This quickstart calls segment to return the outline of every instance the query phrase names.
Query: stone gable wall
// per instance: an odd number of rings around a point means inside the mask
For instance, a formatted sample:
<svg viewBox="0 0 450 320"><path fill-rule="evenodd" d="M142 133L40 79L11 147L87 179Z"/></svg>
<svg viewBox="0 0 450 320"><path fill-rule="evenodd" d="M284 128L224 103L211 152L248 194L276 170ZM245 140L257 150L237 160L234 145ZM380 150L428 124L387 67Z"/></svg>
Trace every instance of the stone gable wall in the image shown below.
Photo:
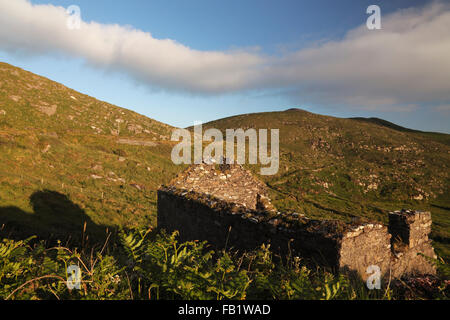
<svg viewBox="0 0 450 320"><path fill-rule="evenodd" d="M268 196L265 184L255 179L252 174L237 164L208 165L203 163L203 164L192 166L175 178L170 184L176 187L189 190L191 189L201 193L210 194L222 200L239 204L250 209L256 209L257 203L257 195L263 198L267 198Z"/></svg>

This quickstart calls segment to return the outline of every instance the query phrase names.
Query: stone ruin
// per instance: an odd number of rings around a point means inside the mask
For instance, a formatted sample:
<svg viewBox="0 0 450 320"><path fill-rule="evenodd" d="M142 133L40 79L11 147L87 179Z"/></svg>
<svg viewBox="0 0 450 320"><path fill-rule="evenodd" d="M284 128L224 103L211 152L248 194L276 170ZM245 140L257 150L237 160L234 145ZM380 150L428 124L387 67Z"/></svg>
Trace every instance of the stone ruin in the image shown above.
<svg viewBox="0 0 450 320"><path fill-rule="evenodd" d="M404 275L435 274L436 270L426 257L436 258L429 236L432 222L430 212L398 211L390 213L388 226L378 223L347 223L336 220L314 220L297 213L281 213L271 204L265 184L254 178L250 172L235 164L201 164L192 166L179 175L166 186L161 186L158 192L158 227L170 231L179 230L181 241L194 240L206 240L217 248L233 248L241 250L251 250L269 243L271 250L283 256L289 254L307 259L318 265L330 268L336 272L345 272L357 274L365 281L370 275L366 269L370 266L379 266L382 278L398 278Z"/></svg>

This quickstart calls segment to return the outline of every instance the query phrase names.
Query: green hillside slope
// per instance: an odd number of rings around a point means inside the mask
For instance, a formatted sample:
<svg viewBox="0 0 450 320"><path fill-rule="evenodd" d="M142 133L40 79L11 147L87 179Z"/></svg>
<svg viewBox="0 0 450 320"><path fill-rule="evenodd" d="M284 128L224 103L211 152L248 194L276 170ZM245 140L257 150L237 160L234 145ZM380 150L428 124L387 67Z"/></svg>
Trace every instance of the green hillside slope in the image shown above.
<svg viewBox="0 0 450 320"><path fill-rule="evenodd" d="M449 175L450 156L449 135L416 131L400 127L379 119L344 119L319 115L296 109L291 109L284 112L274 112L242 115L210 122L204 128L234 129L263 128L280 129L280 169L277 175L262 177L271 188L273 202L281 210L293 210L317 218L335 218L349 220L360 217L387 222L387 211L405 208L432 210L434 222L433 238L437 241L436 245L445 255L449 255L450 225L450 208ZM256 174L260 171L255 167L251 168Z"/></svg>
<svg viewBox="0 0 450 320"><path fill-rule="evenodd" d="M99 226L103 226L155 224L156 190L159 185L174 176L180 169L174 166L170 160L171 145L168 141L172 131L171 127L128 110L120 108L79 93L55 82L4 63L0 63L0 227L9 232L24 234L55 235L74 233L81 234L85 221L89 228L101 232Z"/></svg>

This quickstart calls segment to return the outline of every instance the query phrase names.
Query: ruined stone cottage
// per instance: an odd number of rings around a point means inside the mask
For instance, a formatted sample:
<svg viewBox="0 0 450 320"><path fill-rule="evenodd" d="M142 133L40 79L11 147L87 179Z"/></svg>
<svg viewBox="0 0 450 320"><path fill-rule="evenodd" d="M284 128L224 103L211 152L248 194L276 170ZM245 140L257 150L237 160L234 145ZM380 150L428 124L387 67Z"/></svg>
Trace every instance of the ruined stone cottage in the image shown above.
<svg viewBox="0 0 450 320"><path fill-rule="evenodd" d="M431 231L431 216L430 212L400 211L390 213L388 226L377 223L347 223L335 220L313 220L296 213L279 213L270 202L265 184L254 178L251 173L237 164L229 165L202 164L191 166L167 185L158 189L158 227L169 231L178 230L182 240L206 240L217 248L231 247L243 250L251 250L269 242L272 250L283 255L290 253L336 271L344 271L358 274L364 280L368 278L367 268L373 265L379 267L383 277L399 277L405 274L435 274L436 270L422 255L432 258L436 257L428 235Z"/></svg>

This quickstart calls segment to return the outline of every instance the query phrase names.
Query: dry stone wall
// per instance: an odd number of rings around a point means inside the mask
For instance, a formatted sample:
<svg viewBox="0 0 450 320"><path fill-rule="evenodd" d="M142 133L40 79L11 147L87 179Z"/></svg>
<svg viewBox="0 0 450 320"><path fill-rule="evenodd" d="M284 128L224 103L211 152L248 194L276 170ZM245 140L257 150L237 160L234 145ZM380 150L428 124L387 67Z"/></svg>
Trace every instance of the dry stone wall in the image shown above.
<svg viewBox="0 0 450 320"><path fill-rule="evenodd" d="M426 274L435 274L435 269L425 257L437 258L432 246L432 242L428 237L431 232L432 221L430 212L421 212L406 210L389 213L389 232L392 236L392 253L391 266L392 272L395 277L399 277L403 274L415 273Z"/></svg>
<svg viewBox="0 0 450 320"><path fill-rule="evenodd" d="M355 272L365 280L370 274L366 273L368 266L378 266L383 276L389 273L390 266L391 250L390 236L387 231L387 227L380 224L368 224L355 227L353 230L345 234L340 250L339 269L351 272Z"/></svg>
<svg viewBox="0 0 450 320"><path fill-rule="evenodd" d="M434 258L435 254L428 236L431 230L431 216L429 212L401 211L390 213L388 227L378 223L356 223L350 224L334 220L313 220L299 214L277 212L270 202L265 185L256 179L239 165L220 166L203 164L191 167L177 177L167 186L162 186L158 191L158 227L168 231L179 230L181 240L205 240L219 248L234 248L242 250L251 250L259 247L263 244L270 244L272 250L281 255L291 254L309 259L318 265L329 267L333 270L357 273L364 281L370 274L366 273L368 267L374 265L379 267L383 277L399 277L405 274L434 274L436 270L421 254Z"/></svg>
<svg viewBox="0 0 450 320"><path fill-rule="evenodd" d="M170 187L162 187L158 192L158 226L169 231L179 230L181 240L206 240L211 244L220 248L234 248L244 250L251 250L259 247L263 244L270 244L272 249L279 253L284 255L291 251L294 255L310 257L319 264L334 267L338 267L338 250L343 232L338 230L346 225L337 221L323 221L306 219L296 224L289 225L289 221L282 214L272 217L264 212L248 209L243 206L227 202L212 196Z"/></svg>

